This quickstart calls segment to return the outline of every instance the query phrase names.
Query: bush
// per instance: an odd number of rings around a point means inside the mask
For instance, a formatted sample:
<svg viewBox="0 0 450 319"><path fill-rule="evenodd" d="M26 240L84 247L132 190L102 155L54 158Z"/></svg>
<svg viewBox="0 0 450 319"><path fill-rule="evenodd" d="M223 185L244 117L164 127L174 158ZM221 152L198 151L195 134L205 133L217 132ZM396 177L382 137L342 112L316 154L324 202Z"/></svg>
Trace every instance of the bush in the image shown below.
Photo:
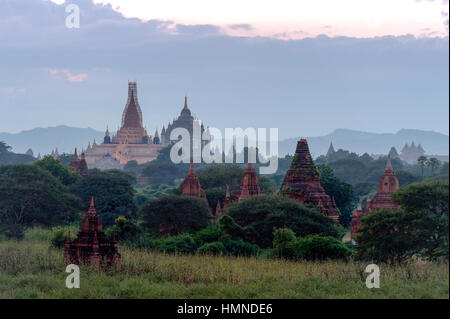
<svg viewBox="0 0 450 319"><path fill-rule="evenodd" d="M279 228L281 229L276 229L273 234L274 234L273 246L275 255L279 257L292 258L292 251L289 246L290 243L296 239L295 233L292 230L288 228Z"/></svg>
<svg viewBox="0 0 450 319"><path fill-rule="evenodd" d="M62 227L53 227L51 230L51 239L50 241L53 248L61 249L64 248L67 237L67 230L66 230Z"/></svg>
<svg viewBox="0 0 450 319"><path fill-rule="evenodd" d="M257 245L251 243L245 242L241 239L240 240L236 240L224 239L222 242L225 248L228 255L237 256L254 256L258 255L260 251L260 247Z"/></svg>
<svg viewBox="0 0 450 319"><path fill-rule="evenodd" d="M108 238L112 238L114 234L114 236L117 241L133 241L140 232L140 230L138 226L124 216L120 216L115 219L114 225L108 228L105 232Z"/></svg>
<svg viewBox="0 0 450 319"><path fill-rule="evenodd" d="M274 229L288 227L298 236L306 236L312 234L318 234L325 236L339 237L340 233L334 221L330 218L318 212L316 208L304 205L292 199L279 196L255 196L248 199L230 205L223 216L219 220L219 226L222 231L233 239L242 239L248 242L254 243L263 248L267 248L272 247L273 235Z"/></svg>
<svg viewBox="0 0 450 319"><path fill-rule="evenodd" d="M297 238L288 245L288 249L292 249L293 258L299 260L315 260L338 259L342 259L346 260L351 254L351 250L342 243L335 238L328 236L324 237L317 235L309 235L309 236Z"/></svg>
<svg viewBox="0 0 450 319"><path fill-rule="evenodd" d="M220 230L217 226L213 225L211 225L193 234L193 237L198 246L201 246L207 243L211 243L214 242L219 241L220 238L222 234Z"/></svg>
<svg viewBox="0 0 450 319"><path fill-rule="evenodd" d="M196 250L196 245L194 240L190 234L181 234L181 235L165 238L167 239L162 240L158 247L157 246L158 250L168 253L186 254L190 253L194 253Z"/></svg>
<svg viewBox="0 0 450 319"><path fill-rule="evenodd" d="M219 242L215 241L217 242L206 243L197 249L197 253L202 254L221 255L226 253L226 249L223 243L221 242Z"/></svg>
<svg viewBox="0 0 450 319"><path fill-rule="evenodd" d="M183 196L171 195L162 198L148 201L141 209L141 213L143 217L143 225L150 231L166 236L172 236L187 232L194 232L205 228L209 223L212 216L206 200L199 198L188 196Z"/></svg>

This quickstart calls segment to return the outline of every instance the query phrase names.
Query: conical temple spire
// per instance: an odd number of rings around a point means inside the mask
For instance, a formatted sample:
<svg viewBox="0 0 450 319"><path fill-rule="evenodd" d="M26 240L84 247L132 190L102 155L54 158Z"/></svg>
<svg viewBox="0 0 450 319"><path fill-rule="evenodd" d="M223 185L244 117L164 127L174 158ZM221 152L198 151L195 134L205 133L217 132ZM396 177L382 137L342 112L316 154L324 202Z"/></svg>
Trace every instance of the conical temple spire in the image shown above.
<svg viewBox="0 0 450 319"><path fill-rule="evenodd" d="M392 168L390 154L387 156L387 159L386 170L392 170Z"/></svg>
<svg viewBox="0 0 450 319"><path fill-rule="evenodd" d="M156 129L154 137L156 138L160 138L159 137L158 129Z"/></svg>
<svg viewBox="0 0 450 319"><path fill-rule="evenodd" d="M72 157L77 158L78 158L77 149L76 147L74 151L74 156Z"/></svg>
<svg viewBox="0 0 450 319"><path fill-rule="evenodd" d="M188 110L187 96L185 96L185 100L183 109L186 110Z"/></svg>

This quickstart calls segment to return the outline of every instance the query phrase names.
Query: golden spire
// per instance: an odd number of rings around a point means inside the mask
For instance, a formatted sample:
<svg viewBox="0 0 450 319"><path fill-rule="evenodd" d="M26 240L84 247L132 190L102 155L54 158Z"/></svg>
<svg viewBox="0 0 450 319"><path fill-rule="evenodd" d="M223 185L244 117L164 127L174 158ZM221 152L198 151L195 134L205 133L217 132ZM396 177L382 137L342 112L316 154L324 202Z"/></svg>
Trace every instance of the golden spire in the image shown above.
<svg viewBox="0 0 450 319"><path fill-rule="evenodd" d="M148 134L146 129L144 127L144 136L147 137L148 137Z"/></svg>
<svg viewBox="0 0 450 319"><path fill-rule="evenodd" d="M159 137L158 129L156 129L154 137L156 138L160 138Z"/></svg>
<svg viewBox="0 0 450 319"><path fill-rule="evenodd" d="M108 136L109 138L110 134L109 132L108 125L105 133L105 136Z"/></svg>

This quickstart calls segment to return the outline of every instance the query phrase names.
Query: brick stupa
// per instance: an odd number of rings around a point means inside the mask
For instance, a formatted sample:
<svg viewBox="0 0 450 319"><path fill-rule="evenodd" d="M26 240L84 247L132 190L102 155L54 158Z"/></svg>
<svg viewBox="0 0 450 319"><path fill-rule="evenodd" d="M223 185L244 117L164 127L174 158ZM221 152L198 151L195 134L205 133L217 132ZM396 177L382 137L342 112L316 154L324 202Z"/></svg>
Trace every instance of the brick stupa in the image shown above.
<svg viewBox="0 0 450 319"><path fill-rule="evenodd" d="M291 164L286 174L280 190L280 194L294 199L302 203L311 203L317 206L320 212L336 221L338 220L339 214L333 199L325 193L324 189L320 184L319 174L313 162L306 139L300 139L298 142L295 154Z"/></svg>
<svg viewBox="0 0 450 319"><path fill-rule="evenodd" d="M258 178L255 170L249 162L247 167L244 171L242 179L242 182L239 194L237 197L239 202L240 201L253 196L258 195L263 193L260 188L258 182Z"/></svg>
<svg viewBox="0 0 450 319"><path fill-rule="evenodd" d="M384 172L379 182L378 188L378 192L373 200L368 199L365 212L366 214L371 211L383 208L392 209L398 209L398 206L392 202L391 198L391 194L399 189L399 182L396 176L391 164L390 155L388 155L387 164Z"/></svg>
<svg viewBox="0 0 450 319"><path fill-rule="evenodd" d="M204 193L201 187L198 176L196 175L193 164L193 162L191 159L190 167L189 171L184 180L182 186L182 195L186 196L203 197L204 197Z"/></svg>
<svg viewBox="0 0 450 319"><path fill-rule="evenodd" d="M78 234L76 239L72 241L70 239L70 232L65 244L65 252L64 256L66 264L88 264L102 267L115 265L119 265L121 256L118 251L117 243L114 238L109 241L103 231L101 219L95 210L93 196L91 199L90 207L81 224L81 230Z"/></svg>

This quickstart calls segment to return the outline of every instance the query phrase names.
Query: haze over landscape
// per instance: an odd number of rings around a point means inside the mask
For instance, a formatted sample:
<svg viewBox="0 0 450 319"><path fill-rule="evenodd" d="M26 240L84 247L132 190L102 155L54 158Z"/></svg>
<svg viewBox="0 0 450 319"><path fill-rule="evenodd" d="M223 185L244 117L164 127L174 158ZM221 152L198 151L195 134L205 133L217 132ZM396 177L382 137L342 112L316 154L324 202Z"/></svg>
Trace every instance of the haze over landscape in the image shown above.
<svg viewBox="0 0 450 319"><path fill-rule="evenodd" d="M184 18L168 20L165 15L136 18L136 2L113 1L114 7L94 3L88 0L75 1L81 8L81 26L78 30L65 28L65 6L48 1L20 1L4 0L0 5L0 113L0 131L14 133L39 127L66 125L72 127L90 127L103 133L107 125L115 130L120 123L120 117L126 101L126 80L137 80L140 103L143 109L144 122L150 133L172 120L181 111L184 95L188 94L190 110L206 124L223 129L227 127L278 127L280 139L302 136L324 136L338 128L378 133L394 133L402 129L431 130L448 135L448 56L448 1L401 1L403 5L417 16L416 24L395 5L390 16L379 17L384 23L373 24L372 33L350 34L336 21L336 33L325 31L316 33L312 27L301 36L270 34L266 31L283 27L276 19L264 29L260 21L230 21L225 29L222 19L217 25L188 15ZM389 23L394 17L403 28L389 27ZM234 34L229 28L254 31ZM388 8L389 3L383 1L381 8ZM322 26L328 25L325 14Z"/></svg>

